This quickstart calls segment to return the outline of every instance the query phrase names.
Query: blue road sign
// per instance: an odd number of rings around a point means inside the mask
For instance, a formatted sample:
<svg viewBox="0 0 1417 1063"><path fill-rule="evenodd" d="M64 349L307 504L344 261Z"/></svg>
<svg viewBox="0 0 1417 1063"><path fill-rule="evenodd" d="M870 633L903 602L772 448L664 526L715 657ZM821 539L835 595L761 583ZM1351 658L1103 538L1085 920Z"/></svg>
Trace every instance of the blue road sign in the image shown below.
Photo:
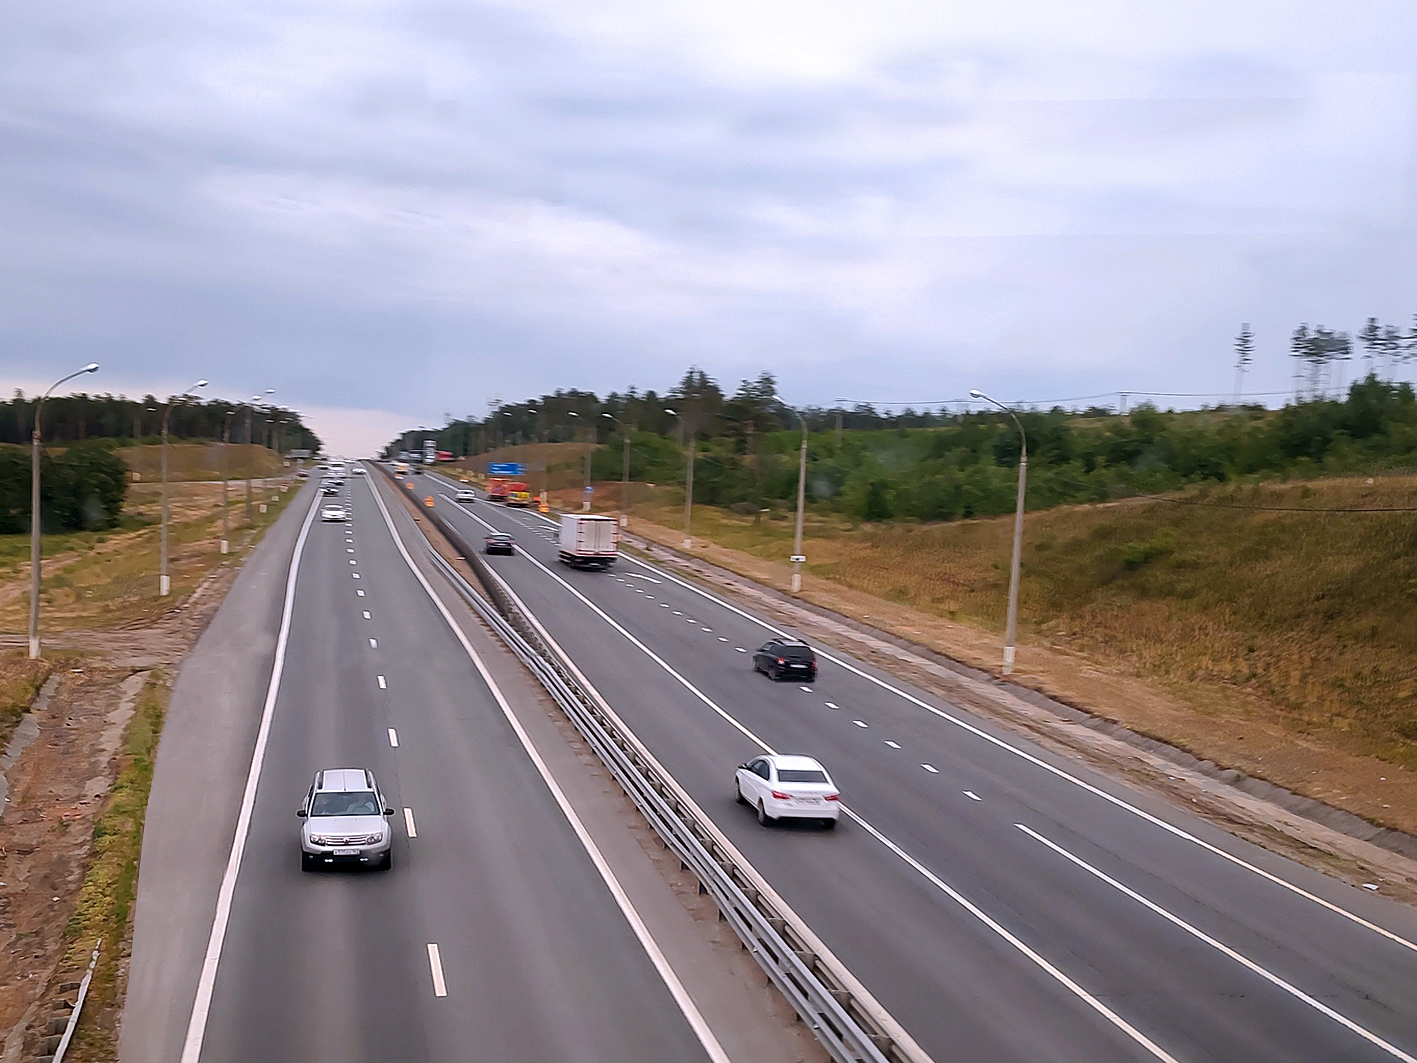
<svg viewBox="0 0 1417 1063"><path fill-rule="evenodd" d="M521 463L499 462L493 462L488 464L488 476L520 476L525 474L525 465Z"/></svg>

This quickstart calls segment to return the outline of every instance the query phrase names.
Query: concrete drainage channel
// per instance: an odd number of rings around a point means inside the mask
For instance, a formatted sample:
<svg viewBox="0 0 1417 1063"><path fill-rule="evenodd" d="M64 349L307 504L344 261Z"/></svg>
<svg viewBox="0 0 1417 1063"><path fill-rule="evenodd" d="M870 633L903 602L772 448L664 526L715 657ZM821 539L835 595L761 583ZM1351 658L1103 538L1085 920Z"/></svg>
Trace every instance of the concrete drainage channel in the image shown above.
<svg viewBox="0 0 1417 1063"><path fill-rule="evenodd" d="M523 662L563 710L668 847L698 879L700 892L708 894L762 969L838 1063L930 1063L926 1057L834 957L825 957L814 935L780 904L775 894L595 692L582 685L573 666L542 638L534 619L524 612L508 586L478 557L477 550L432 509L422 512L467 561L486 593L480 593L428 544L430 558L451 584Z"/></svg>

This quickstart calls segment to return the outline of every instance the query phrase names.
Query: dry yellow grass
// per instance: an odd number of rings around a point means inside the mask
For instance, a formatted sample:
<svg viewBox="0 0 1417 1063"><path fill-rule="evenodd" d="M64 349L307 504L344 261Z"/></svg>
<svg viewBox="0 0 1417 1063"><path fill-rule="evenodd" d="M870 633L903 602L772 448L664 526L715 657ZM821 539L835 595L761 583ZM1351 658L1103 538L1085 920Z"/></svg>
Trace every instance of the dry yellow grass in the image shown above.
<svg viewBox="0 0 1417 1063"><path fill-rule="evenodd" d="M223 445L214 443L169 443L169 481L218 480L222 477ZM283 471L281 461L273 451L261 446L246 444L231 444L225 457L228 463L227 475L233 479L276 477ZM161 446L138 446L121 448L117 452L140 482L161 482Z"/></svg>

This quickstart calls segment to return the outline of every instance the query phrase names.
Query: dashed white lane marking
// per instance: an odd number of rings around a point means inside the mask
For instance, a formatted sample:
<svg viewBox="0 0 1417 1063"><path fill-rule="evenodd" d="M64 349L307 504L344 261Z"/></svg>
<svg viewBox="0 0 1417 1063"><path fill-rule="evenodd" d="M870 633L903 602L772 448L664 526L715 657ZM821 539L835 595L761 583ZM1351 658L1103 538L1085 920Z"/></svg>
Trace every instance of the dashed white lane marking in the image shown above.
<svg viewBox="0 0 1417 1063"><path fill-rule="evenodd" d="M354 559L350 559L349 562L350 565L357 565L357 561Z"/></svg>
<svg viewBox="0 0 1417 1063"><path fill-rule="evenodd" d="M670 606L666 603L661 603L660 606L662 608L670 608Z"/></svg>
<svg viewBox="0 0 1417 1063"><path fill-rule="evenodd" d="M365 597L365 592L361 589L357 589L356 594L361 597Z"/></svg>
<svg viewBox="0 0 1417 1063"><path fill-rule="evenodd" d="M727 643L726 642L728 641L726 637L724 637L720 636L719 638L718 636L718 641Z"/></svg>
<svg viewBox="0 0 1417 1063"><path fill-rule="evenodd" d="M983 801L980 797L971 790L963 790L962 794L975 801Z"/></svg>
<svg viewBox="0 0 1417 1063"><path fill-rule="evenodd" d="M679 611L675 610L674 612L673 610L673 615L679 616L683 615L681 611Z"/></svg>
<svg viewBox="0 0 1417 1063"><path fill-rule="evenodd" d="M378 675L377 678L378 687L381 689L387 689L386 678L382 675Z"/></svg>
<svg viewBox="0 0 1417 1063"><path fill-rule="evenodd" d="M353 553L356 551L351 547L347 547L347 553Z"/></svg>
<svg viewBox="0 0 1417 1063"><path fill-rule="evenodd" d="M743 653L747 651L742 647L735 647L736 652L737 652Z"/></svg>
<svg viewBox="0 0 1417 1063"><path fill-rule="evenodd" d="M1417 1058L1405 1052L1321 1002L1247 957L1219 941L1023 824L1015 823L1016 827L1058 854L1171 923L1214 948L1280 989L1288 993L1374 1045L1406 1063L1417 1063Z"/></svg>
<svg viewBox="0 0 1417 1063"><path fill-rule="evenodd" d="M933 766L929 764L922 764L921 767L928 772L934 774L938 774L939 770Z"/></svg>
<svg viewBox="0 0 1417 1063"><path fill-rule="evenodd" d="M897 743L893 741L887 740L883 743L889 747L895 749L901 749L902 747Z"/></svg>
<svg viewBox="0 0 1417 1063"><path fill-rule="evenodd" d="M417 833L412 809L404 806L403 811L407 836L412 839L417 837Z"/></svg>
<svg viewBox="0 0 1417 1063"><path fill-rule="evenodd" d="M360 579L361 577L359 573L355 572L351 573L352 577L356 579Z"/></svg>
<svg viewBox="0 0 1417 1063"><path fill-rule="evenodd" d="M626 578L632 578L643 579L656 584L660 584L662 581L646 575L637 573L630 573Z"/></svg>
<svg viewBox="0 0 1417 1063"><path fill-rule="evenodd" d="M364 619L368 620L371 619L371 613L367 610L362 613Z"/></svg>
<svg viewBox="0 0 1417 1063"><path fill-rule="evenodd" d="M447 990L437 943L428 943L427 949L435 997L447 997Z"/></svg>
<svg viewBox="0 0 1417 1063"><path fill-rule="evenodd" d="M647 600L652 600L656 599L654 595L650 595L646 594Z"/></svg>
<svg viewBox="0 0 1417 1063"><path fill-rule="evenodd" d="M828 708L835 710L840 708L840 706L832 702L828 701L824 703Z"/></svg>
<svg viewBox="0 0 1417 1063"><path fill-rule="evenodd" d="M376 639L372 637L368 640L371 648L377 648L378 644Z"/></svg>
<svg viewBox="0 0 1417 1063"><path fill-rule="evenodd" d="M852 720L853 724L861 728L867 728L868 724L860 720Z"/></svg>
<svg viewBox="0 0 1417 1063"><path fill-rule="evenodd" d="M392 748L398 748L399 744L396 729L391 727L387 729L389 743Z"/></svg>
<svg viewBox="0 0 1417 1063"><path fill-rule="evenodd" d="M800 686L799 689L803 691L811 693L814 690L809 686Z"/></svg>

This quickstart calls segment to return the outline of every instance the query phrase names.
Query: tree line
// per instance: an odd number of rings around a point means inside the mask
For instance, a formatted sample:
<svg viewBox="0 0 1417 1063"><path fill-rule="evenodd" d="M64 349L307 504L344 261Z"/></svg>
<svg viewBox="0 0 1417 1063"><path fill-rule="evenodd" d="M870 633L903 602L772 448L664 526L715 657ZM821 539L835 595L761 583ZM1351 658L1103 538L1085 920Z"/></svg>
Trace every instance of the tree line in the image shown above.
<svg viewBox="0 0 1417 1063"><path fill-rule="evenodd" d="M169 438L218 441L229 431L229 442L259 444L282 453L295 449L320 450L320 438L302 423L299 413L274 405L234 403L223 400L174 399L169 419ZM151 394L138 399L109 395L78 394L50 397L43 405L42 441L61 444L96 439L122 441L129 444L150 444L158 441L164 402ZM38 401L17 390L11 400L0 403L0 443L29 443Z"/></svg>
<svg viewBox="0 0 1417 1063"><path fill-rule="evenodd" d="M388 452L434 437L442 449L473 455L503 444L579 439L603 444L593 452L592 477L601 481L620 479L623 441L629 434L631 479L659 484L684 483L687 441L695 441L695 500L745 510L794 504L801 425L808 427L808 498L814 508L867 520L946 520L1006 513L1013 509L1020 439L1012 419L1000 412L881 414L873 410L791 409L780 400L770 373L746 382L730 397L697 368L665 396L631 391L599 401L589 392L559 392L516 406L514 416L454 422L435 432L409 434L390 443ZM1277 410L1239 405L1175 412L1144 404L1123 415L1108 408L1020 410L1029 450L1029 508L1103 501L1201 483L1369 471L1411 463L1417 453L1417 402L1411 384L1386 382L1371 373L1350 385L1342 398L1303 398Z"/></svg>
<svg viewBox="0 0 1417 1063"><path fill-rule="evenodd" d="M128 486L128 466L114 450L111 441L91 440L71 445L56 453L41 452L41 527L46 533L111 528L119 522ZM31 505L31 452L26 448L0 445L0 534L27 533L30 529Z"/></svg>

